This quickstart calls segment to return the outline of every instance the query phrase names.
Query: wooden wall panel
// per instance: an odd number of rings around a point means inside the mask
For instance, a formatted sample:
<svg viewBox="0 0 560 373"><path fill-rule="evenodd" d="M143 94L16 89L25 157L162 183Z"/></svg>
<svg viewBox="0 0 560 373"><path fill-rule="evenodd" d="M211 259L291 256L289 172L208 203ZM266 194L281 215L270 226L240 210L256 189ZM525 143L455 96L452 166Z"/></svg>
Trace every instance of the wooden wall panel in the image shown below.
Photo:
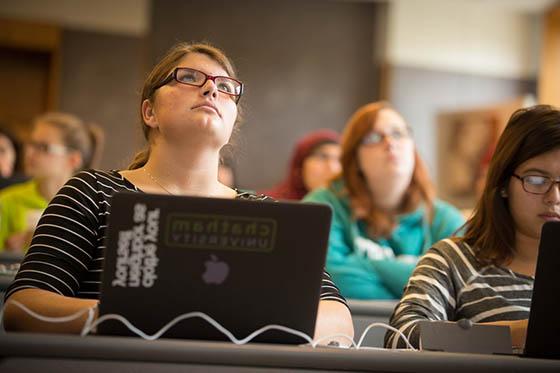
<svg viewBox="0 0 560 373"><path fill-rule="evenodd" d="M539 102L545 104L550 104L560 106L560 5L551 10L545 15L543 31L543 40L541 58L541 66L539 76L538 88Z"/></svg>

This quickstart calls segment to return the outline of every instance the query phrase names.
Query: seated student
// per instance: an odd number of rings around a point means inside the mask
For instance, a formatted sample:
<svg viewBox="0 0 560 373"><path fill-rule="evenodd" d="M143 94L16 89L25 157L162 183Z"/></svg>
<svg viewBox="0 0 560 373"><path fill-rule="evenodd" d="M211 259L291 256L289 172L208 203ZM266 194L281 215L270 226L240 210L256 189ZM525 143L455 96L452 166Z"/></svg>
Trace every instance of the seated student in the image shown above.
<svg viewBox="0 0 560 373"><path fill-rule="evenodd" d="M278 199L291 200L301 200L308 192L317 188L326 186L331 179L339 173L341 169L340 162L340 147L339 142L340 138L339 134L334 131L326 129L314 131L306 135L298 141L293 151L288 172L284 180L274 187L262 193Z"/></svg>
<svg viewBox="0 0 560 373"><path fill-rule="evenodd" d="M436 243L419 262L389 323L410 339L413 346L419 347L419 332L416 326L419 320L454 320L467 319L477 323L487 323L510 326L514 347L523 347L525 339L542 225L549 220L560 220L560 110L549 106L539 105L517 111L513 114L500 138L489 166L486 184L473 215L467 222L464 237L447 239ZM386 336L385 343L387 347L404 347L404 341L389 330Z"/></svg>
<svg viewBox="0 0 560 373"><path fill-rule="evenodd" d="M30 241L37 221L49 202L63 185L75 172L84 168L89 168L98 158L102 133L98 127L86 125L82 120L70 114L50 112L35 119L30 139L25 145L24 159L26 172L32 179L26 182L14 185L4 189L0 192L0 250L24 252Z"/></svg>
<svg viewBox="0 0 560 373"><path fill-rule="evenodd" d="M95 307L98 303L107 219L110 214L111 196L118 191L125 191L209 197L245 199L259 201L269 198L231 189L217 180L220 148L228 142L238 116L238 103L242 93L242 83L236 79L231 63L223 52L207 44L191 44L181 43L172 48L154 68L148 76L143 87L140 110L143 130L148 143L147 149L136 156L128 170L107 172L95 170L81 172L68 181L51 203L40 221L30 248L14 281L6 292L5 326L10 330L79 333L86 320L86 315L71 322L54 324L40 321L10 303L11 299L17 300L36 312L48 316L72 315L81 310ZM325 273L322 285L315 338L340 333L354 335L349 310L329 276Z"/></svg>
<svg viewBox="0 0 560 373"><path fill-rule="evenodd" d="M415 148L410 129L403 119L387 102L376 102L361 107L350 119L343 133L342 146L342 174L326 188L317 190L305 197L304 201L326 203L333 207L333 215L327 260L327 269L345 297L364 299L399 299L418 258L435 242L452 234L463 224L463 218L459 211L445 202L435 199L427 171Z"/></svg>
<svg viewBox="0 0 560 373"><path fill-rule="evenodd" d="M19 173L19 169L21 154L20 144L10 132L0 126L0 190L5 188L5 187L25 181L25 176Z"/></svg>

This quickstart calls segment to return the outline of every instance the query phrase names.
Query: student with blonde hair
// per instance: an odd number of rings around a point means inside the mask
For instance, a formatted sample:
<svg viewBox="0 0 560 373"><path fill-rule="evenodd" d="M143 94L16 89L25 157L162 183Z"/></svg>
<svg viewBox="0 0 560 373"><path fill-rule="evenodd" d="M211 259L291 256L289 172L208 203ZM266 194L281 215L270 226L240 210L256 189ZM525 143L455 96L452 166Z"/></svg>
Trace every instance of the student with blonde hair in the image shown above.
<svg viewBox="0 0 560 373"><path fill-rule="evenodd" d="M268 198L226 187L218 181L220 150L229 140L238 120L239 104L243 91L243 83L237 79L231 63L221 50L207 44L192 44L180 43L173 47L153 69L146 79L142 93L140 110L143 131L148 142L147 148L136 156L128 170L107 172L91 170L78 174L69 181L49 206L40 222L28 254L14 282L7 291L6 326L12 330L52 331L78 333L86 321L86 315L71 322L53 325L35 319L9 303L11 299L17 300L36 312L50 316L71 315L81 310L95 309L99 298L101 269L103 265L107 219L110 214L111 197L114 192L121 191L253 200L257 203ZM353 330L349 310L329 276L325 273L322 286L315 337L342 333L352 336ZM39 271L48 272L49 276L42 276Z"/></svg>
<svg viewBox="0 0 560 373"><path fill-rule="evenodd" d="M26 174L31 177L30 181L3 189L0 193L0 250L4 250L23 253L29 244L34 229L40 216L49 202L69 178L79 170L96 166L102 150L103 140L103 131L97 126L84 123L81 119L71 114L58 112L50 112L37 117L34 121L33 128L29 140L25 143L24 152L24 163Z"/></svg>

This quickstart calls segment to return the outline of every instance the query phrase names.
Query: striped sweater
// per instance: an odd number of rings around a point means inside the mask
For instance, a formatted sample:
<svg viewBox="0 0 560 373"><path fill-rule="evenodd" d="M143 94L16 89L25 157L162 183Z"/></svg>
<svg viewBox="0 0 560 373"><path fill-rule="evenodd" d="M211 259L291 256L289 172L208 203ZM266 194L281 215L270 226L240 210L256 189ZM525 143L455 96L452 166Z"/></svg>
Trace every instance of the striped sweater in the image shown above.
<svg viewBox="0 0 560 373"><path fill-rule="evenodd" d="M421 320L443 320L456 321L462 319L468 319L474 322L491 322L495 321L528 319L530 308L534 278L516 273L506 268L482 264L477 260L471 247L462 241L446 239L437 243L422 257L408 282L402 298L391 316L390 325L399 330L409 339L412 345L419 348L419 331L416 323ZM389 348L405 348L404 341L394 332L388 331L385 337L385 346Z"/></svg>
<svg viewBox="0 0 560 373"><path fill-rule="evenodd" d="M6 291L5 300L16 291L27 288L36 288L51 291L65 296L83 298L98 299L100 295L101 275L104 256L107 219L110 214L111 196L116 192L123 191L142 192L116 171L107 172L94 170L81 171L67 182L49 204L39 222L29 249L13 282ZM347 304L326 271L322 278L321 300L334 300ZM238 191L237 198L258 201L273 200L267 196Z"/></svg>

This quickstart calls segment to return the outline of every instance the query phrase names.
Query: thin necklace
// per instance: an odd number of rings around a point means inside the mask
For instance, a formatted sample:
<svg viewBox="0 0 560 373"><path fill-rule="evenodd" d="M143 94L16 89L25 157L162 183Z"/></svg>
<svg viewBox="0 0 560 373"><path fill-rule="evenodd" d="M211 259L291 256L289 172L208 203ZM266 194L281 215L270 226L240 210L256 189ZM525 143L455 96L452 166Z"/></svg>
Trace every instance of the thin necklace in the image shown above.
<svg viewBox="0 0 560 373"><path fill-rule="evenodd" d="M147 174L152 181L153 181L160 187L170 195L176 195L176 194L171 192L166 188L152 175L147 171L145 167L142 167L143 171Z"/></svg>

